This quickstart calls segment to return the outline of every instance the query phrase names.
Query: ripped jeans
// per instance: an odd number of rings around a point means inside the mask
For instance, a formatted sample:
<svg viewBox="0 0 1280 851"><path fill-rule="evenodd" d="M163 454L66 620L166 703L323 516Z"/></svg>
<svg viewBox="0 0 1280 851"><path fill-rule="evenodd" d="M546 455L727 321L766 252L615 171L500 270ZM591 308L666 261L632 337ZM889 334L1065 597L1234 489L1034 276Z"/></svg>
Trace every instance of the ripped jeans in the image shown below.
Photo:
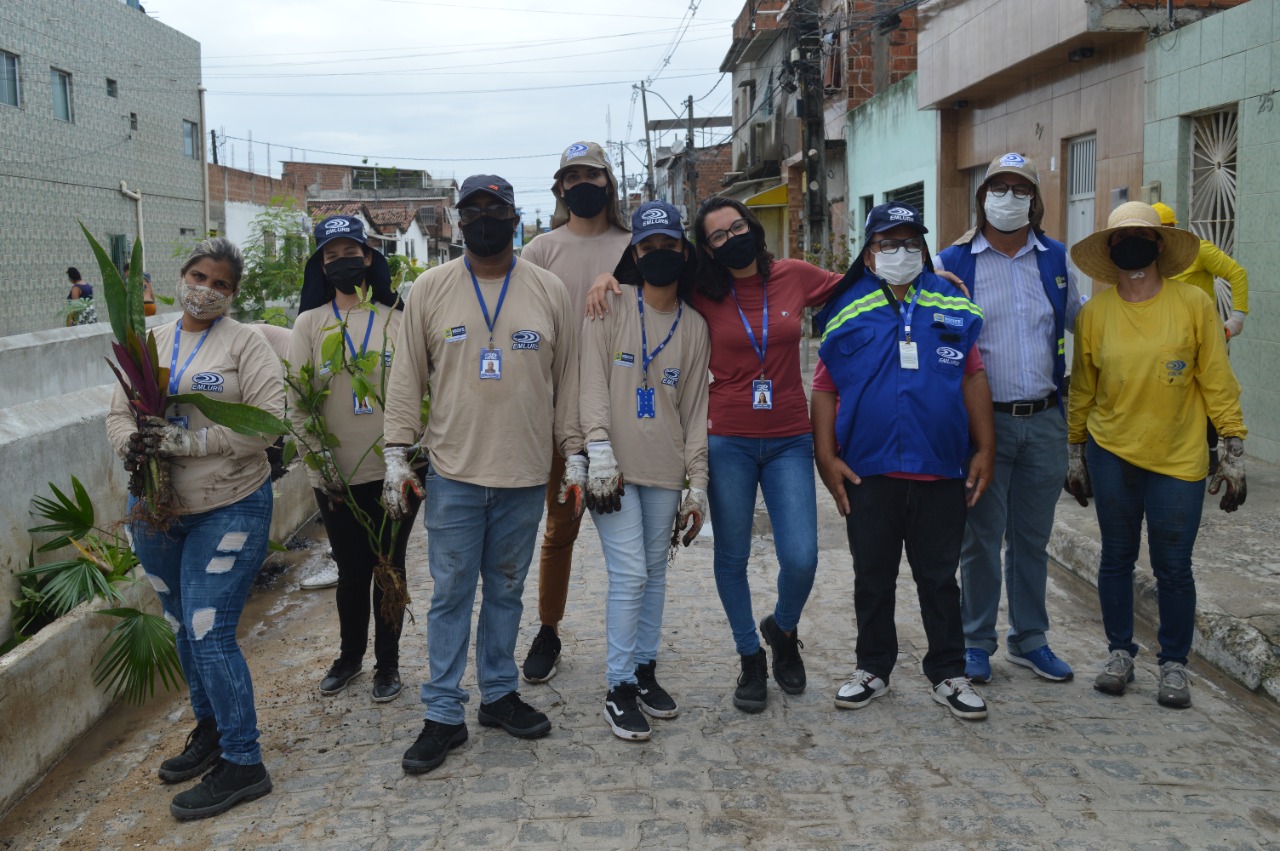
<svg viewBox="0 0 1280 851"><path fill-rule="evenodd" d="M490 704L518 687L518 670L513 656L523 611L522 595L544 506L545 486L493 488L447 479L428 466L425 476L424 524L427 531L428 560L433 586L427 625L429 681L421 687L421 698L426 707L426 719L448 724L463 723L468 692L461 687L470 640L472 615L478 581L484 589L476 629L476 678L482 702Z"/></svg>
<svg viewBox="0 0 1280 851"><path fill-rule="evenodd" d="M266 555L273 504L269 479L257 490L234 504L206 512L179 516L165 533L154 532L142 523L131 523L133 548L161 602L165 617L176 634L177 651L188 685L193 712L198 722L213 717L220 733L224 759L244 766L262 762L251 675L236 639L236 628L252 583Z"/></svg>

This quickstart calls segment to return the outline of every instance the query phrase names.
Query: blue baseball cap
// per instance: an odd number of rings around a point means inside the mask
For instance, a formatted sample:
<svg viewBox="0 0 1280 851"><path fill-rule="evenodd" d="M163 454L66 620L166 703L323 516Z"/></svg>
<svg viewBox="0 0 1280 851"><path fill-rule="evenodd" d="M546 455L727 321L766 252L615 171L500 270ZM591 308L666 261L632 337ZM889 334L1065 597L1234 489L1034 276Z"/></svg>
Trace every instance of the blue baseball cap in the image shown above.
<svg viewBox="0 0 1280 851"><path fill-rule="evenodd" d="M507 204L514 206L515 202L513 186L506 180L496 175L479 174L467 177L463 182L459 191L457 205L459 207L474 194L482 192L490 195Z"/></svg>
<svg viewBox="0 0 1280 851"><path fill-rule="evenodd" d="M328 242L337 238L345 238L350 239L362 245L368 245L368 241L365 231L363 222L355 216L334 215L323 219L314 227L314 235L317 253Z"/></svg>
<svg viewBox="0 0 1280 851"><path fill-rule="evenodd" d="M929 232L923 221L922 215L914 206L898 201L892 201L874 207L869 213L864 226L864 234L865 238L901 225L907 225L913 227L919 234L923 235Z"/></svg>
<svg viewBox="0 0 1280 851"><path fill-rule="evenodd" d="M632 215L632 227L631 244L634 245L651 235L660 234L680 239L685 238L679 211L672 205L662 200L653 200L642 204Z"/></svg>
<svg viewBox="0 0 1280 851"><path fill-rule="evenodd" d="M396 297L390 288L391 276L388 262L382 252L369 243L363 222L355 216L333 215L322 219L314 228L316 247L304 267L303 285L299 301L299 312L323 306L334 297L334 291L325 278L323 263L323 247L329 242L339 238L350 239L369 249L372 254L372 260L365 280L371 286L370 300L390 306L398 306Z"/></svg>

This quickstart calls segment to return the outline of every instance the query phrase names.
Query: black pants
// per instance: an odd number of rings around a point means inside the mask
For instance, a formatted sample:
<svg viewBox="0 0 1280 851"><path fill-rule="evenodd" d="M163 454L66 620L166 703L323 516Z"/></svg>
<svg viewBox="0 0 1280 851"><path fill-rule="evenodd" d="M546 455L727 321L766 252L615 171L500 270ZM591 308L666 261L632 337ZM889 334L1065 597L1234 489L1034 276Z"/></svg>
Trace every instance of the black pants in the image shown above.
<svg viewBox="0 0 1280 851"><path fill-rule="evenodd" d="M859 485L845 484L852 508L846 520L855 573L854 600L858 631L856 648L857 666L888 682L899 650L895 622L895 591L903 545L915 582L929 649L923 660L923 672L932 684L964 674L964 640L957 575L967 509L963 479L947 479L925 482L870 475Z"/></svg>
<svg viewBox="0 0 1280 851"><path fill-rule="evenodd" d="M382 592L373 581L373 570L378 558L366 532L357 521L351 509L344 503L335 505L324 491L315 488L315 495L339 571L336 599L341 639L340 655L346 661L360 661L367 647L371 604L370 586L373 585L372 605L375 627L374 651L377 668L398 669L400 624L383 620L380 611ZM380 501L382 484L380 480L350 487L357 503L369 516L376 531L385 513ZM411 500L410 514L401 521L394 545L392 560L395 569L404 579L407 544L418 509L418 501ZM391 543L391 523L388 519L382 534L384 548Z"/></svg>

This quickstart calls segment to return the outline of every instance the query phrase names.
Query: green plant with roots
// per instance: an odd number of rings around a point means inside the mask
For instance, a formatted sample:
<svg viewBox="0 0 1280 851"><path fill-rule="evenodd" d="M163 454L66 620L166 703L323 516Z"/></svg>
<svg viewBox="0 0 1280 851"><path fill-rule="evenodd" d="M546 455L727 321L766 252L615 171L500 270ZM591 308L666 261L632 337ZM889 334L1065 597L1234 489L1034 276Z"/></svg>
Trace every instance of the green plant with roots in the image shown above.
<svg viewBox="0 0 1280 851"><path fill-rule="evenodd" d="M384 513L378 522L357 503L351 490L351 482L333 462L332 450L341 446L340 438L330 431L323 412L325 400L331 395L330 383L340 370L350 376L354 393L385 411L386 385L389 369L383 366L376 381L373 377L391 346L385 324L380 348L353 355L345 343L347 336L346 319L340 319L323 329L326 333L321 343L321 365L309 362L295 366L285 360L285 379L290 399L303 414L301 428L296 427L291 416L284 417L291 437L285 444L282 462L286 465L299 456L303 464L339 491L335 494L330 490L329 498L338 503L345 503L364 532L377 558L374 568L374 579L382 593L381 616L388 623L400 624L402 613L408 613L411 623L414 619L408 608L411 601L404 579L395 569L392 557L402 521L391 519ZM361 454L357 469L371 453L382 456L381 435ZM421 421L425 425L429 418L430 400L428 390L421 403ZM356 308L372 312L374 305L363 299Z"/></svg>
<svg viewBox="0 0 1280 851"><path fill-rule="evenodd" d="M32 535L54 533L55 537L30 554L28 568L18 574L23 593L22 602L13 604L23 617L15 619L14 645L34 635L39 629L86 601L99 599L110 604L124 602L121 586L139 581L130 574L139 564L128 543L115 531L97 526L94 506L83 484L73 476L70 496L51 483L53 498L38 496L32 500L32 514L48 522L28 529ZM99 610L98 614L119 619L104 640L107 649L94 667L94 683L107 686L114 696L139 705L154 694L157 677L167 689L175 689L185 681L177 654L174 631L164 618L129 607L114 606ZM69 558L48 564L34 565L34 552L53 552L70 547Z"/></svg>

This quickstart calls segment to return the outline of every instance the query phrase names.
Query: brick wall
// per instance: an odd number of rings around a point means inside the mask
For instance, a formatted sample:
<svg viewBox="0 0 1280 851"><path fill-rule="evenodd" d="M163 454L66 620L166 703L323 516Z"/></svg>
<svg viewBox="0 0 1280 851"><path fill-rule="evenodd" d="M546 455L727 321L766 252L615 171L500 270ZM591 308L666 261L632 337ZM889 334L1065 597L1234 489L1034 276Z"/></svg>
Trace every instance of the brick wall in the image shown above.
<svg viewBox="0 0 1280 851"><path fill-rule="evenodd" d="M852 110L869 100L877 93L902 80L917 70L917 12L913 9L900 13L901 26L887 34L878 34L874 27L854 30L847 49L846 77L848 109ZM854 16L870 15L876 4L870 0L858 0L854 4Z"/></svg>
<svg viewBox="0 0 1280 851"><path fill-rule="evenodd" d="M296 181L304 193L314 191L339 190L347 190L351 188L352 165L342 165L285 161L282 165L282 179L286 181Z"/></svg>

